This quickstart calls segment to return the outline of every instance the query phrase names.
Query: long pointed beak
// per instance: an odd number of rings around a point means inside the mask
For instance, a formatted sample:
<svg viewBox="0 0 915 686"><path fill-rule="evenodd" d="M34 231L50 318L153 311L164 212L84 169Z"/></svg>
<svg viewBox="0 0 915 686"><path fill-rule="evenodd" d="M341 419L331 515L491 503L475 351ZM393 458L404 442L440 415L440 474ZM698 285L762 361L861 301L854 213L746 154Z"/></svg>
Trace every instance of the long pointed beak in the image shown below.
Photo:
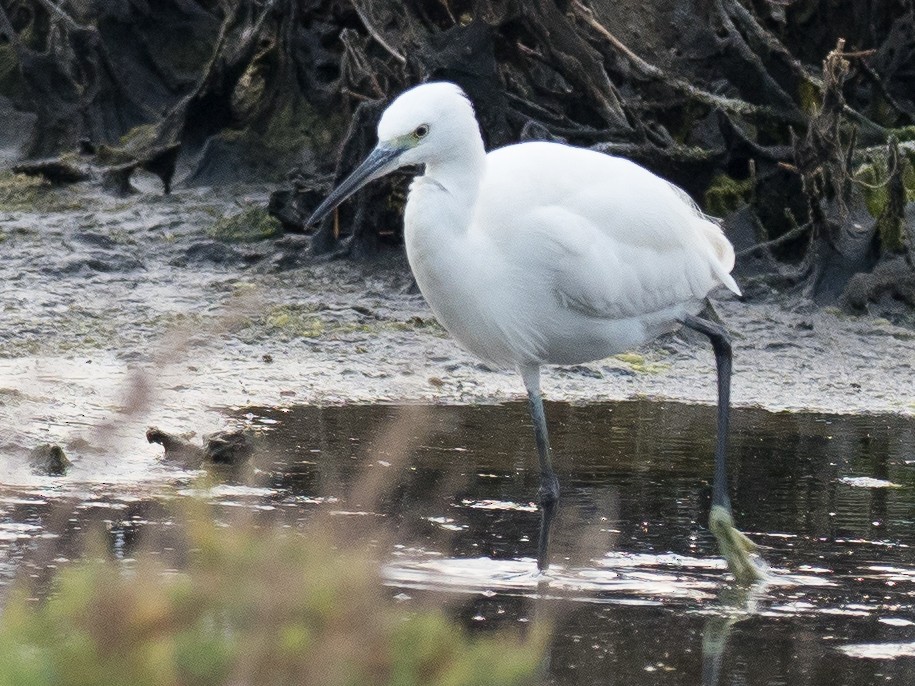
<svg viewBox="0 0 915 686"><path fill-rule="evenodd" d="M397 168L395 162L400 155L404 152L404 148L384 147L378 145L369 155L338 187L334 189L312 214L306 222L306 226L314 226L327 216L334 208L358 190L371 181L384 175Z"/></svg>

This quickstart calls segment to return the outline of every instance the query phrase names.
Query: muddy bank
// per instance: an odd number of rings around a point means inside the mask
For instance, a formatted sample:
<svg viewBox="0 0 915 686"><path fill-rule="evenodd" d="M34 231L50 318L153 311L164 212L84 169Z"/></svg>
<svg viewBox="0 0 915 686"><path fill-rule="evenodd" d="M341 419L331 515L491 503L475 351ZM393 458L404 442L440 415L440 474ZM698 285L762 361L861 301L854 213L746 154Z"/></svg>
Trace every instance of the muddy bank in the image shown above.
<svg viewBox="0 0 915 686"><path fill-rule="evenodd" d="M147 425L203 433L224 427L224 408L398 401L449 403L499 402L523 397L523 385L512 371L489 370L455 344L437 324L420 296L415 294L402 256L366 263L310 263L298 238L278 235L270 222L232 220L264 202L269 189L253 186L183 190L165 198L155 193L156 180L148 180L150 192L118 200L79 186L66 190L43 190L33 210L7 203L0 208L0 273L3 325L0 335L0 455L16 456L40 443L59 443L74 460L76 478L112 477L112 465L126 465L131 474L146 474L151 458L161 452L144 441ZM833 309L818 309L755 286L753 298L742 303L722 291L716 307L736 335L733 403L779 410L813 409L830 412L915 414L915 332L872 317L849 317ZM584 403L647 396L703 403L714 402L713 356L704 342L675 335L645 349L592 364L547 370L543 384L549 399ZM15 467L16 460L3 459L6 479L30 479ZM105 457L99 461L78 459L92 452Z"/></svg>

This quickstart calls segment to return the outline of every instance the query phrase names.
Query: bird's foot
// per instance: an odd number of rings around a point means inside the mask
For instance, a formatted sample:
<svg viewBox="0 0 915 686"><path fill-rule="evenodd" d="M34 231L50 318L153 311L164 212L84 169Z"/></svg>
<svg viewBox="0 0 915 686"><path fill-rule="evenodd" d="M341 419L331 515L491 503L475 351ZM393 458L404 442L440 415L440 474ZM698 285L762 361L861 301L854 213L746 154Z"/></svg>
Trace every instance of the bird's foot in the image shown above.
<svg viewBox="0 0 915 686"><path fill-rule="evenodd" d="M542 507L553 505L559 500L559 481L555 474L551 473L541 473L541 477L540 486L538 490L538 501Z"/></svg>
<svg viewBox="0 0 915 686"><path fill-rule="evenodd" d="M538 542L537 567L540 572L545 572L549 564L549 542L551 527L558 509L559 489L558 479L552 472L541 474L541 484L538 492L541 514L541 522Z"/></svg>
<svg viewBox="0 0 915 686"><path fill-rule="evenodd" d="M758 546L745 535L736 528L730 509L721 505L713 505L709 517L709 526L717 541L722 555L725 559L730 570L740 585L748 586L767 577L764 563L758 554Z"/></svg>

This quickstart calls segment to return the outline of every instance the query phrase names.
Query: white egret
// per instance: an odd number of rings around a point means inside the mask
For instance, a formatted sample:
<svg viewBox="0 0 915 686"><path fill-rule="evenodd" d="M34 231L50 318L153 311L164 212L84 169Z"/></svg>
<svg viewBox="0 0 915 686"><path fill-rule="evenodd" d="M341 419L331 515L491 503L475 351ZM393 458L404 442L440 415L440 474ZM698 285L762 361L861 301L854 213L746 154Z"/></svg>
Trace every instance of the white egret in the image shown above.
<svg viewBox="0 0 915 686"><path fill-rule="evenodd" d="M539 496L543 514L538 564L544 569L549 530L560 489L553 469L540 387L540 366L547 364L579 364L629 350L685 325L710 337L717 361L719 398L711 527L730 568L741 583L750 583L763 575L751 556L755 546L734 526L727 489L726 462L731 361L729 334L718 324L699 318L709 292L722 284L739 295L740 290L730 274L735 252L717 224L702 214L683 191L631 161L572 146L543 142L520 143L486 153L473 108L463 91L453 83L424 83L402 94L384 111L377 128L379 142L368 158L327 197L307 222L312 226L366 183L405 165L425 165L425 173L412 182L405 211L404 236L409 263L419 288L438 320L462 346L491 364L518 369L527 389L542 477Z"/></svg>

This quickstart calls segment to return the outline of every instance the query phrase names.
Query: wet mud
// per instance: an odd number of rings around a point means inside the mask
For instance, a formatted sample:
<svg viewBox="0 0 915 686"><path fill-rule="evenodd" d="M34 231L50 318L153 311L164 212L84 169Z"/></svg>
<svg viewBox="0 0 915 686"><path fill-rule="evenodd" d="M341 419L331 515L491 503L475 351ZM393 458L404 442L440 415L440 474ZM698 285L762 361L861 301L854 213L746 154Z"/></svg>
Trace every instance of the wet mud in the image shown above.
<svg viewBox="0 0 915 686"><path fill-rule="evenodd" d="M403 258L396 255L369 262L315 262L307 256L301 236L273 235L251 219L252 210L266 201L267 189L254 186L182 189L169 196L159 196L158 180L140 176L141 194L115 199L82 186L38 189L29 206L0 205L0 310L4 315L0 334L0 472L9 481L12 459L43 443L60 444L83 476L136 479L158 452L143 439L149 424L174 433L204 434L225 428L224 407L415 401L439 403L500 402L523 397L523 388L514 371L490 370L456 346L436 322L413 285ZM722 292L716 306L735 336L734 404L740 406L850 413L915 413L915 332L872 317L849 317L830 309L816 309L754 283L743 303ZM677 334L644 349L587 365L545 370L546 397L575 403L648 397L710 403L714 401L713 361L706 342ZM91 451L123 456L98 467Z"/></svg>

